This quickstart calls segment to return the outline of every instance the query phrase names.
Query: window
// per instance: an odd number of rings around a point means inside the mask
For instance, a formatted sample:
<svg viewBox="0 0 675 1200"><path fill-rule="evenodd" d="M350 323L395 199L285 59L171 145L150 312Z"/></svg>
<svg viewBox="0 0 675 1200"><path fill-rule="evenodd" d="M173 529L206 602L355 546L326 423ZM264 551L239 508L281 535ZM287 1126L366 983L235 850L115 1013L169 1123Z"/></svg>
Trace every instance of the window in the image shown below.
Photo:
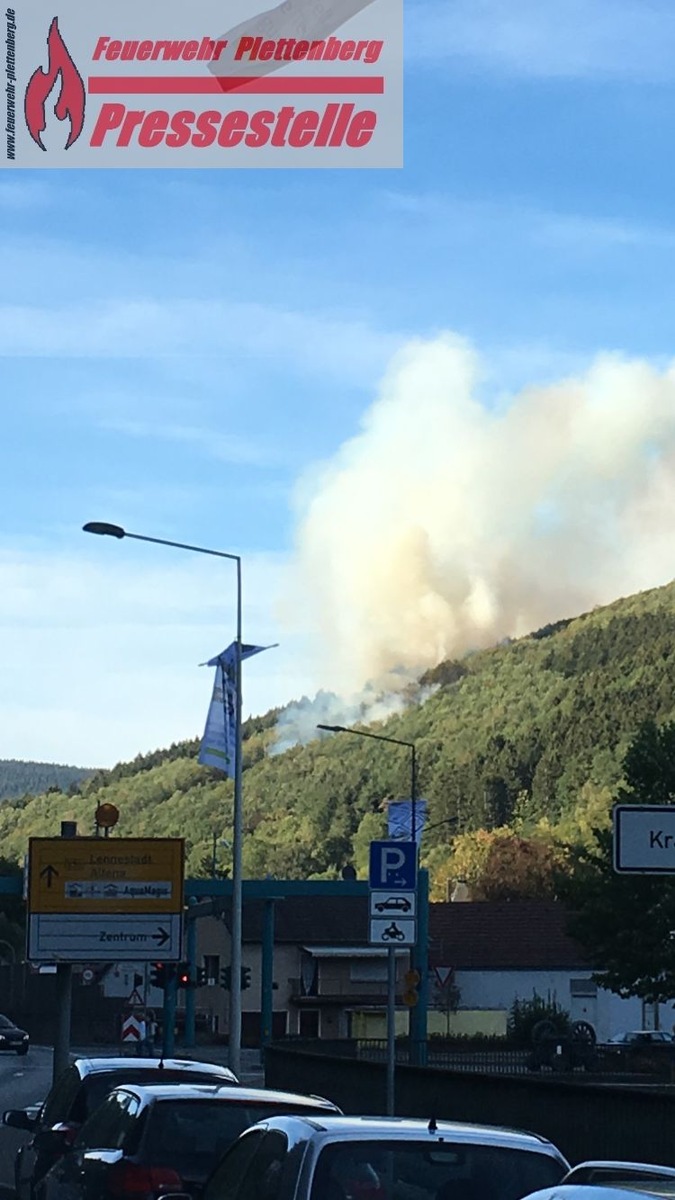
<svg viewBox="0 0 675 1200"><path fill-rule="evenodd" d="M302 1009L299 1015L299 1033L301 1037L314 1038L319 1038L319 1011L315 1009Z"/></svg>
<svg viewBox="0 0 675 1200"><path fill-rule="evenodd" d="M281 1190L283 1168L286 1157L288 1145L287 1138L282 1132L275 1130L265 1134L261 1145L251 1162L243 1178L237 1200L278 1200Z"/></svg>
<svg viewBox="0 0 675 1200"><path fill-rule="evenodd" d="M79 1116L72 1110L81 1087L80 1075L75 1067L69 1067L58 1079L48 1095L41 1114L40 1123L43 1127L51 1128L55 1124L69 1119L80 1120L85 1118Z"/></svg>
<svg viewBox="0 0 675 1200"><path fill-rule="evenodd" d="M597 985L592 979L570 979L570 993L571 997L588 998L595 998L597 995Z"/></svg>
<svg viewBox="0 0 675 1200"><path fill-rule="evenodd" d="M211 1176L203 1194L203 1200L235 1200L239 1193L239 1185L253 1157L263 1141L264 1132L256 1130L240 1138L223 1159Z"/></svg>
<svg viewBox="0 0 675 1200"><path fill-rule="evenodd" d="M387 959L378 959L376 960L365 960L361 961L357 960L350 963L350 980L354 982L387 982Z"/></svg>
<svg viewBox="0 0 675 1200"><path fill-rule="evenodd" d="M518 1200L534 1191L555 1185L562 1178L565 1168L553 1158L535 1151L469 1144L398 1142L352 1140L327 1146L319 1155L311 1190L311 1200L344 1200L357 1196L362 1200L392 1200L409 1191L417 1200Z"/></svg>
<svg viewBox="0 0 675 1200"><path fill-rule="evenodd" d="M101 1106L83 1125L76 1142L77 1147L82 1150L95 1149L121 1149L126 1138L133 1128L135 1118L140 1108L139 1098L130 1093L120 1090L111 1093Z"/></svg>

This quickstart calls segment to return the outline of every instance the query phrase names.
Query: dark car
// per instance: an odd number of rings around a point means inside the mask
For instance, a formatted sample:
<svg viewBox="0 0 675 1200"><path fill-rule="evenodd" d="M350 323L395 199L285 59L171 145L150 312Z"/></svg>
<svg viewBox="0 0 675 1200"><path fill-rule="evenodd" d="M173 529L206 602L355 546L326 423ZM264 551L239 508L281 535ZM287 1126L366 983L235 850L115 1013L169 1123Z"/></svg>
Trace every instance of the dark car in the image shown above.
<svg viewBox="0 0 675 1200"><path fill-rule="evenodd" d="M7 1051L14 1052L22 1056L27 1054L29 1048L30 1040L28 1032L19 1027L11 1020L7 1016L0 1014L0 1051Z"/></svg>
<svg viewBox="0 0 675 1200"><path fill-rule="evenodd" d="M3 1117L3 1124L32 1132L32 1138L18 1149L15 1161L15 1184L17 1200L30 1200L36 1183L71 1145L81 1126L113 1089L123 1083L151 1082L159 1078L170 1083L181 1081L237 1084L236 1078L227 1068L213 1064L184 1060L173 1060L113 1058L78 1058L57 1079L36 1115L34 1110L18 1109L6 1111Z"/></svg>
<svg viewBox="0 0 675 1200"><path fill-rule="evenodd" d="M327 1121L318 1117L311 1119L304 1117L274 1117L244 1132L215 1169L204 1189L203 1200L397 1200L520 1200L534 1190L555 1185L570 1167L558 1149L543 1137L514 1130L450 1122L376 1117L334 1117Z"/></svg>
<svg viewBox="0 0 675 1200"><path fill-rule="evenodd" d="M219 1159L246 1128L272 1115L303 1113L324 1119L328 1114L341 1115L337 1107L323 1098L239 1086L181 1085L123 1086L115 1089L82 1127L71 1150L45 1175L35 1189L36 1200L105 1200L109 1197L140 1197L149 1200L167 1191L188 1193L193 1199L201 1195L204 1183Z"/></svg>

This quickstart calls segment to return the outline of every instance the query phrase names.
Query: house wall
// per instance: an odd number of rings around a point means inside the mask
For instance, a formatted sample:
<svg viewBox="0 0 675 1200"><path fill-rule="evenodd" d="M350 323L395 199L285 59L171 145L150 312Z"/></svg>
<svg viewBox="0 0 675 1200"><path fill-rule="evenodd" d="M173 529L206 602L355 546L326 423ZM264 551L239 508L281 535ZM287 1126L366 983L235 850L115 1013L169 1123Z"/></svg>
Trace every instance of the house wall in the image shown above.
<svg viewBox="0 0 675 1200"><path fill-rule="evenodd" d="M592 972L576 969L572 971L455 971L455 982L460 992L460 1009L478 1010L483 1009L509 1011L515 1000L531 1000L534 994L556 1002L576 1020L588 1020L594 1027L599 1041L605 1041L615 1034L627 1029L638 1029L642 1027L642 1002L636 998L625 999L598 988L596 997L580 997L571 995L571 980L589 979ZM662 1013L661 1026L671 1028L664 1022Z"/></svg>

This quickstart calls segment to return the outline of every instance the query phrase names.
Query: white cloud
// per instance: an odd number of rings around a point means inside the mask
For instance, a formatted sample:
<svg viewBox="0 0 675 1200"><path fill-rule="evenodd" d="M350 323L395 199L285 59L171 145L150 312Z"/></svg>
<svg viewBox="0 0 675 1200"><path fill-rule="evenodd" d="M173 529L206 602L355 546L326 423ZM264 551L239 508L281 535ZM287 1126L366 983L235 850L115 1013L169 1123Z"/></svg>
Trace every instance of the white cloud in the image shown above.
<svg viewBox="0 0 675 1200"><path fill-rule="evenodd" d="M413 62L433 63L450 60L460 69L481 69L509 75L542 78L672 80L673 47L675 43L675 11L669 0L508 0L423 0L410 6L406 44L408 57Z"/></svg>
<svg viewBox="0 0 675 1200"><path fill-rule="evenodd" d="M0 556L0 637L3 643L3 670L0 682L0 757L30 758L103 766L202 732L212 684L212 672L197 665L231 642L235 629L233 565L186 554L183 562L149 566L147 557L159 549L111 543L106 556L94 546L93 557L4 551ZM280 646L246 663L244 681L244 711L259 713L307 690L296 645L278 628L277 605L287 567L281 556L246 555L243 563L244 638L265 644L280 641ZM176 560L179 552L165 551Z"/></svg>
<svg viewBox="0 0 675 1200"><path fill-rule="evenodd" d="M415 193L385 189L381 196L389 210L421 226L451 229L457 238L490 236L501 242L511 242L515 237L531 245L578 255L631 248L667 250L675 248L675 227L630 221L619 216L589 215L571 212L548 211L517 200L494 202L482 200L461 201L450 195L432 192Z"/></svg>
<svg viewBox="0 0 675 1200"><path fill-rule="evenodd" d="M0 356L22 356L68 358L169 358L189 356L208 356L212 358L228 353L273 361L277 367L289 363L301 372L336 375L359 383L379 372L397 343L395 337L347 316L285 310L261 304L226 301L201 301L151 297L62 306L24 305L6 304L0 307Z"/></svg>

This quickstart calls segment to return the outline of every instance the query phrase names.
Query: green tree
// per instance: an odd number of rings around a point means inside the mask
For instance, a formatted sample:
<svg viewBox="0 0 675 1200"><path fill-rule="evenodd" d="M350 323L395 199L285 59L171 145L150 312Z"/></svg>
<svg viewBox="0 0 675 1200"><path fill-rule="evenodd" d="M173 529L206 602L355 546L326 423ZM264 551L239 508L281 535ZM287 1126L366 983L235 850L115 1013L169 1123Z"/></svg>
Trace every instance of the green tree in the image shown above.
<svg viewBox="0 0 675 1200"><path fill-rule="evenodd" d="M595 833L595 844L576 851L573 874L562 885L562 895L572 912L569 924L570 933L587 949L592 964L600 969L595 974L597 983L623 996L636 996L650 1002L666 1002L675 998L675 877L620 875L613 870L612 832L599 828ZM624 756L624 785L617 797L623 803L675 804L675 724L667 723L659 728L653 721L646 721Z"/></svg>

